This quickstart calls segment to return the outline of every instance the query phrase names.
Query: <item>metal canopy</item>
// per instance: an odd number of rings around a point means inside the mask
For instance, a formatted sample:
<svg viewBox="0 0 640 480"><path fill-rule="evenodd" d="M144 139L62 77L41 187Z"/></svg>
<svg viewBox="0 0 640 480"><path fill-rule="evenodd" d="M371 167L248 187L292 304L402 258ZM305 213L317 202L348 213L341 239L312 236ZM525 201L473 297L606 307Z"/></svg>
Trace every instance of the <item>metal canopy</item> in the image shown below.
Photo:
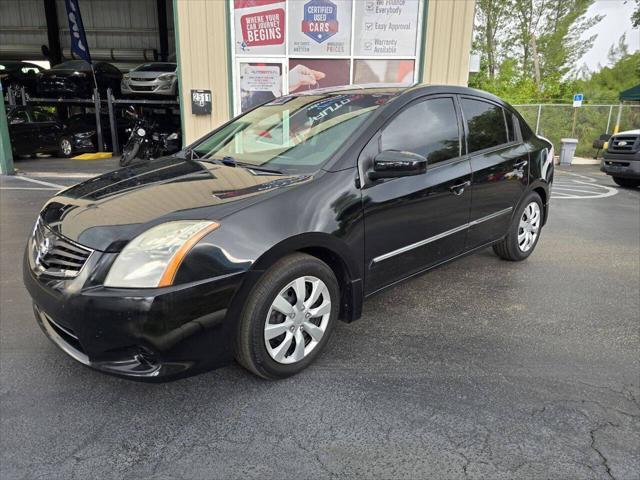
<svg viewBox="0 0 640 480"><path fill-rule="evenodd" d="M619 94L619 101L640 101L640 84L624 91Z"/></svg>

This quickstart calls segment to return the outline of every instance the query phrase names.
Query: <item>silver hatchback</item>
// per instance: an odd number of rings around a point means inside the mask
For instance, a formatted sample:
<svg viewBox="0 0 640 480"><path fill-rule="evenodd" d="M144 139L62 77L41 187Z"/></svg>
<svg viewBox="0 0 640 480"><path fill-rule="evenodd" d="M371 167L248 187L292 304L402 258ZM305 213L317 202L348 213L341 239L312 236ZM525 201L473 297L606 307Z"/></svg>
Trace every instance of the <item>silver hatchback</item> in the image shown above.
<svg viewBox="0 0 640 480"><path fill-rule="evenodd" d="M133 95L146 95L150 94L168 96L177 96L178 91L177 86L177 74L176 72L177 64L166 62L155 62L140 65L124 75L121 84L121 90L122 94Z"/></svg>

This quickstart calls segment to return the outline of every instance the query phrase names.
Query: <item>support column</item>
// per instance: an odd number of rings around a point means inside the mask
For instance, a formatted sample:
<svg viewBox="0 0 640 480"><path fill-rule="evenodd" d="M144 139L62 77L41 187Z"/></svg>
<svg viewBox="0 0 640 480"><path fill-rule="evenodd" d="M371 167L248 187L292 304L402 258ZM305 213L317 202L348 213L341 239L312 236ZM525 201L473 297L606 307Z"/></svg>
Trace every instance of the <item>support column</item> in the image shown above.
<svg viewBox="0 0 640 480"><path fill-rule="evenodd" d="M57 17L56 0L44 0L44 6L47 30L49 57L48 59L52 66L62 62L62 51L60 42L58 18Z"/></svg>
<svg viewBox="0 0 640 480"><path fill-rule="evenodd" d="M15 172L13 162L12 152L8 128L8 123L4 103L4 101L0 101L0 174L7 175L13 175ZM4 94L2 89L2 85L0 83L0 99L4 98Z"/></svg>
<svg viewBox="0 0 640 480"><path fill-rule="evenodd" d="M169 49L167 14L167 9L166 0L157 0L157 6L158 29L159 39L159 60L165 63L168 59Z"/></svg>

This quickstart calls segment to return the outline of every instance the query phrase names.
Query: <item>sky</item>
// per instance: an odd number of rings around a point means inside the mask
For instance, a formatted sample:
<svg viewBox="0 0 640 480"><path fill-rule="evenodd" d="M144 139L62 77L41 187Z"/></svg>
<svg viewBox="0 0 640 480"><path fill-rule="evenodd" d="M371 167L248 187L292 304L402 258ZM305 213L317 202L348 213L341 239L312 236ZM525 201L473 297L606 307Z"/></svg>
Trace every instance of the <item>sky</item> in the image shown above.
<svg viewBox="0 0 640 480"><path fill-rule="evenodd" d="M607 55L611 46L617 43L621 35L626 32L626 42L631 53L640 49L640 29L632 29L630 18L637 3L633 0L628 0L625 4L625 0L596 0L588 9L587 15L591 17L598 14L606 16L595 26L583 34L584 39L594 34L598 35L592 47L579 62L578 68L584 64L592 71L598 70L598 65L607 66Z"/></svg>

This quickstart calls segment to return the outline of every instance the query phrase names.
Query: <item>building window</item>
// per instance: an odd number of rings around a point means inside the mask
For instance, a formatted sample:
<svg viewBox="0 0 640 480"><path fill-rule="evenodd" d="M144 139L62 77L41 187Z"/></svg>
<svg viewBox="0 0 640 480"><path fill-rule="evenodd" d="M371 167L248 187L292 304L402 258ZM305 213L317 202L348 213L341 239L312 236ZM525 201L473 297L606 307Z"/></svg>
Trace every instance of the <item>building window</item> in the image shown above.
<svg viewBox="0 0 640 480"><path fill-rule="evenodd" d="M417 66L422 54L420 36L422 29L424 0L228 0L230 5L233 44L232 55L234 113L238 114L280 95L318 88L367 83L395 83L410 84L418 81Z"/></svg>

